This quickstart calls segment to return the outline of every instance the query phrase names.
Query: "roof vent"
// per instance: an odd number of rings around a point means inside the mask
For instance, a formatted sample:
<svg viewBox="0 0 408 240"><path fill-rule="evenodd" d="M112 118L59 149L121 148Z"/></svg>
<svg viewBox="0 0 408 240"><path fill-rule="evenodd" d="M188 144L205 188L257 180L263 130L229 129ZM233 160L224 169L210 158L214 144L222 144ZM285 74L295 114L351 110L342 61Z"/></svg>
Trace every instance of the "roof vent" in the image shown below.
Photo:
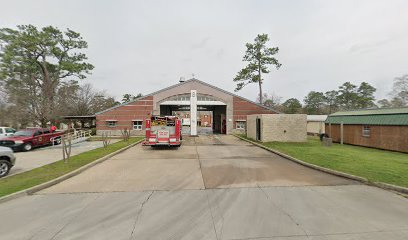
<svg viewBox="0 0 408 240"><path fill-rule="evenodd" d="M180 77L179 83L180 82L181 83L185 82L185 78L184 77Z"/></svg>

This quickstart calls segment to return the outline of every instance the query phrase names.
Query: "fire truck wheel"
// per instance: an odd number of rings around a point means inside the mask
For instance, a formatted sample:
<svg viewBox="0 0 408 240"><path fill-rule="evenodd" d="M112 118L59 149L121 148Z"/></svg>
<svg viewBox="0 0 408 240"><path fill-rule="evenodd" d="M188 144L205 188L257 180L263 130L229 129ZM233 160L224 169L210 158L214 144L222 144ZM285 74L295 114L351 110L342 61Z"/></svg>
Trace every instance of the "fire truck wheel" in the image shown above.
<svg viewBox="0 0 408 240"><path fill-rule="evenodd" d="M32 146L31 143L26 143L25 145L24 143L23 150L24 151L28 151L32 150Z"/></svg>

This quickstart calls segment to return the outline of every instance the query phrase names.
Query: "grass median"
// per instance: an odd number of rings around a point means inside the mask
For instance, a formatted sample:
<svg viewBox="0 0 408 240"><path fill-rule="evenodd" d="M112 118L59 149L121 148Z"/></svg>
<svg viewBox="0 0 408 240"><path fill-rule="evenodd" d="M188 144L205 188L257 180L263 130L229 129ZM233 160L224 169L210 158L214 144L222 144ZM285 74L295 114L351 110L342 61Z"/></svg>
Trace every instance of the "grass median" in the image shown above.
<svg viewBox="0 0 408 240"><path fill-rule="evenodd" d="M79 168L87 164L107 155L142 139L141 137L133 137L135 138L130 138L128 142L122 141L108 145L107 148L99 148L85 152L79 154L71 157L67 163L62 160L25 172L5 178L0 179L0 197L1 197L38 185L61 176Z"/></svg>
<svg viewBox="0 0 408 240"><path fill-rule="evenodd" d="M365 178L372 182L381 182L400 186L404 187L408 187L408 154L384 150L370 148L350 145L333 144L333 146L329 147L322 146L320 140L316 137L309 137L307 142L303 143L294 143L272 142L261 143L263 145L303 161L327 168L347 173Z"/></svg>

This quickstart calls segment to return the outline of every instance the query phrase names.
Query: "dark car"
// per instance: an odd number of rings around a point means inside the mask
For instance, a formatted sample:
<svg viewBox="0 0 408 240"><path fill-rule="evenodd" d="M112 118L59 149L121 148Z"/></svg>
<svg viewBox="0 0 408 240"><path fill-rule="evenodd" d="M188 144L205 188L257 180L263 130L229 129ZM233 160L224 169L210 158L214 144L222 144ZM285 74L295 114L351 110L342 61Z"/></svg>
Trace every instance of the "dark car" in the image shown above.
<svg viewBox="0 0 408 240"><path fill-rule="evenodd" d="M42 128L29 128L31 129L26 129L18 131L12 136L10 137L0 139L0 146L8 147L13 149L15 151L29 151L36 147L54 144L57 145L61 143L61 136L64 132L51 132L50 129Z"/></svg>

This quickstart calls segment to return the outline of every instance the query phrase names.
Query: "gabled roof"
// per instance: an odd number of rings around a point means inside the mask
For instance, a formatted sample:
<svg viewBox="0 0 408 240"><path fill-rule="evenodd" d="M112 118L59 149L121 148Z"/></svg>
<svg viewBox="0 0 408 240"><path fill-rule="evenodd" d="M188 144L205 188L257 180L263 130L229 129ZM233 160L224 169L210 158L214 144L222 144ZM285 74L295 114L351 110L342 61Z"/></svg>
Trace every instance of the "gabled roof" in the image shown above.
<svg viewBox="0 0 408 240"><path fill-rule="evenodd" d="M123 106L127 105L134 102L141 100L146 97L155 95L161 92L174 88L178 87L191 82L196 82L201 84L212 88L225 93L232 96L237 97L245 101L247 101L251 103L266 109L269 110L273 111L277 113L282 113L274 109L260 104L250 100L237 95L212 85L199 80L194 78L193 78L182 82L181 82L157 91L140 97L128 102L115 106L99 112L95 113L95 115L98 115L117 108Z"/></svg>
<svg viewBox="0 0 408 240"><path fill-rule="evenodd" d="M344 124L353 124L376 125L401 125L408 126L408 107L406 108L389 108L369 109L357 110L349 111L337 112L331 115L327 118L326 123L339 124L343 123Z"/></svg>

